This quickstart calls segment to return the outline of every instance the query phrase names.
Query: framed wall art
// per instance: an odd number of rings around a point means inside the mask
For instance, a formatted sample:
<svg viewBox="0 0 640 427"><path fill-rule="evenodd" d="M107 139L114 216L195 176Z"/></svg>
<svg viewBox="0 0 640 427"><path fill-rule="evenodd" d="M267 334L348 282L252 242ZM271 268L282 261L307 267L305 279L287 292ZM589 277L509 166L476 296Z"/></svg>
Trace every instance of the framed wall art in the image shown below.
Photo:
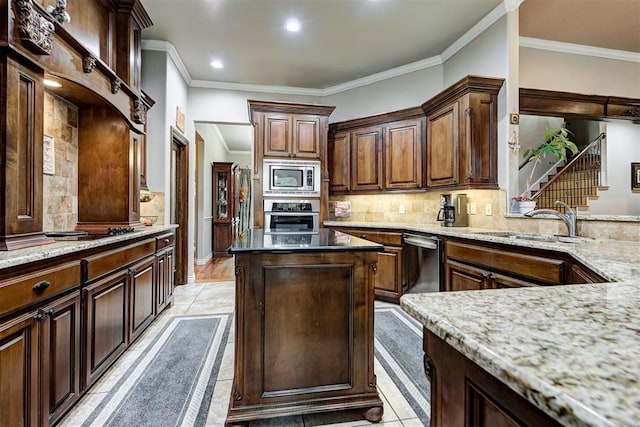
<svg viewBox="0 0 640 427"><path fill-rule="evenodd" d="M634 162L632 163L631 164L631 187L632 191L636 192L640 192L640 162Z"/></svg>

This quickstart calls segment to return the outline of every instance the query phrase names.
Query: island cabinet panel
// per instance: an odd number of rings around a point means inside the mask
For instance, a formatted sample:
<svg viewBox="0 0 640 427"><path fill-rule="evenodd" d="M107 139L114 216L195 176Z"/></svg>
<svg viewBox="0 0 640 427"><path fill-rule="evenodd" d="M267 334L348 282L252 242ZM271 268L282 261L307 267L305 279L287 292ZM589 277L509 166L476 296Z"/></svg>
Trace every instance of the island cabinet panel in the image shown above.
<svg viewBox="0 0 640 427"><path fill-rule="evenodd" d="M258 419L309 413L362 408L368 420L379 421L382 415L382 403L377 392L373 353L374 271L376 253L371 251L273 253L269 252L235 253L236 277L236 338L234 379L226 425L235 425Z"/></svg>
<svg viewBox="0 0 640 427"><path fill-rule="evenodd" d="M462 354L436 335L424 327L423 332L423 347L425 354L425 372L431 383L431 427L468 426L486 427L549 426L559 426L559 423Z"/></svg>
<svg viewBox="0 0 640 427"><path fill-rule="evenodd" d="M351 266L294 267L285 266L265 269L264 280L269 285L265 287L264 323L264 396L306 393L334 388L350 388L353 367L350 346L354 336L350 321L354 309L350 296L353 291L351 282L352 270ZM301 283L305 288L305 292L299 292ZM328 348L332 351L325 355ZM309 277L315 278L309 282Z"/></svg>

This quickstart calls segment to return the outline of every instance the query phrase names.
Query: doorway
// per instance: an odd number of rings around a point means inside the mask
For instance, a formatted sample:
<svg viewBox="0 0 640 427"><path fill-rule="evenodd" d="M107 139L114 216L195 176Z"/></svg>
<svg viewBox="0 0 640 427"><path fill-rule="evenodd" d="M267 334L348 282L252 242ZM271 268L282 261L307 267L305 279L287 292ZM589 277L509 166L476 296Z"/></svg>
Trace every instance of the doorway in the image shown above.
<svg viewBox="0 0 640 427"><path fill-rule="evenodd" d="M175 284L182 285L187 283L188 272L187 268L188 256L188 175L189 141L178 131L171 126L171 138L172 140L170 165L170 223L177 224L175 244Z"/></svg>

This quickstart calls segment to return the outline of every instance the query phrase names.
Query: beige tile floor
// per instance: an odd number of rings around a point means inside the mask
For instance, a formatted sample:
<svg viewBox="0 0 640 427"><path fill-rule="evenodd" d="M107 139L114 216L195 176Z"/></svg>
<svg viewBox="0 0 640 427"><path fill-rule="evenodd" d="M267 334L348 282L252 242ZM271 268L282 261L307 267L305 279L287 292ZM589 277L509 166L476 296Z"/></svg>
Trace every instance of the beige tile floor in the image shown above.
<svg viewBox="0 0 640 427"><path fill-rule="evenodd" d="M81 425L110 390L146 347L157 335L172 316L223 313L231 313L234 309L234 284L230 282L217 282L215 283L195 283L176 288L174 304L162 313L148 329L122 356L89 391L58 425L65 427L75 427ZM390 378L376 360L375 366L379 390L384 406L384 416L378 426L399 427L415 427L423 425ZM223 358L221 367L213 393L206 426L223 426L226 415L233 377L233 362L234 336L231 332ZM316 414L250 422L251 427L260 426L361 426L373 424L363 418L360 411L344 411L332 413Z"/></svg>

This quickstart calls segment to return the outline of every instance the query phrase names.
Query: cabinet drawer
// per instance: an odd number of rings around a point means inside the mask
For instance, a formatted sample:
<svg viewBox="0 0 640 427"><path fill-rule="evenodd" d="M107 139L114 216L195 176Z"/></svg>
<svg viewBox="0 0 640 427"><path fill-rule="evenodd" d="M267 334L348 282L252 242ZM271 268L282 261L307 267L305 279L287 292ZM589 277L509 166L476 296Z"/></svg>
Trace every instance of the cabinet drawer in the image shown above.
<svg viewBox="0 0 640 427"><path fill-rule="evenodd" d="M156 237L156 251L163 249L166 247L173 245L175 239L175 235L172 233L167 233L169 234L162 235L158 237Z"/></svg>
<svg viewBox="0 0 640 427"><path fill-rule="evenodd" d="M565 261L532 255L523 254L511 251L509 252L497 249L486 247L449 241L446 245L446 256L460 261L500 271L550 284L564 284L565 280Z"/></svg>
<svg viewBox="0 0 640 427"><path fill-rule="evenodd" d="M89 281L136 261L155 252L156 243L156 239L149 239L144 241L89 257L83 260L86 271L86 280Z"/></svg>
<svg viewBox="0 0 640 427"><path fill-rule="evenodd" d="M62 265L18 276L0 283L0 314L4 314L36 302L41 301L79 285L81 280L81 272L80 261L73 261Z"/></svg>
<svg viewBox="0 0 640 427"><path fill-rule="evenodd" d="M387 246L402 246L402 233L384 232L373 231L369 230L347 229L338 229L336 230L349 234L353 235L357 237Z"/></svg>

